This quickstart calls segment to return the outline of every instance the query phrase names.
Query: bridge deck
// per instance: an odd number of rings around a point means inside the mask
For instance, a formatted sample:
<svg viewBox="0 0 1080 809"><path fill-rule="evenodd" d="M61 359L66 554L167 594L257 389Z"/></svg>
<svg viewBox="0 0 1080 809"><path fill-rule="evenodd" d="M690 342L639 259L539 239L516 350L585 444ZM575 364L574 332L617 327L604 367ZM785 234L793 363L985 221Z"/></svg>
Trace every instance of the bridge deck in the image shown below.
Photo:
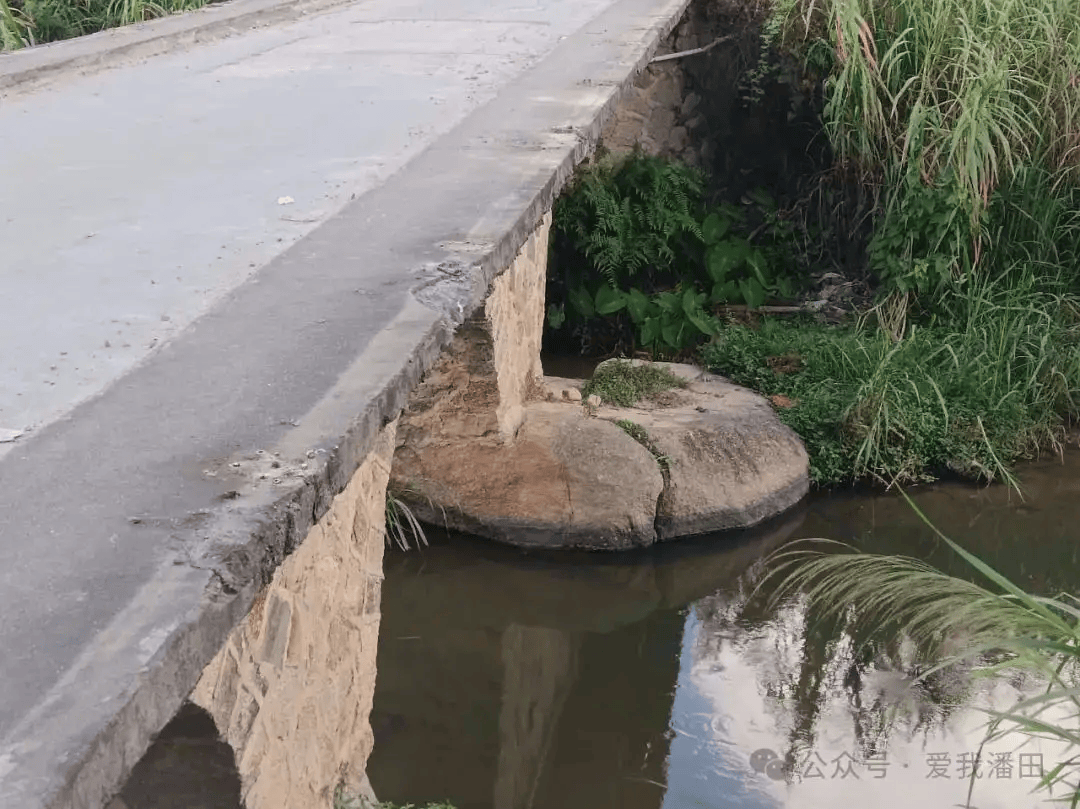
<svg viewBox="0 0 1080 809"><path fill-rule="evenodd" d="M167 719L252 598L253 584L306 529L359 462L381 422L397 413L409 388L533 227L574 162L587 151L615 97L679 17L687 0L373 0L318 9L299 18L142 58L135 55L90 73L64 69L33 85L5 82L27 66L73 49L110 49L110 34L0 59L0 146L0 440L0 472L0 807L99 806L134 762L132 757ZM295 462L322 448L305 473L280 484L242 479L230 464L261 449Z"/></svg>

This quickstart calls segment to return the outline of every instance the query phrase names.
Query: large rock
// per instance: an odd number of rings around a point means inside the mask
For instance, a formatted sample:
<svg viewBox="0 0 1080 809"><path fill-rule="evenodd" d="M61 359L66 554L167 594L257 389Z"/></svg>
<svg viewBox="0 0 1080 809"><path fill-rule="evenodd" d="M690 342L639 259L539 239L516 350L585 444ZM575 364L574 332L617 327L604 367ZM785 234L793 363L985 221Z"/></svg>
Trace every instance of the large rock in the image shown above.
<svg viewBox="0 0 1080 809"><path fill-rule="evenodd" d="M601 407L597 417L609 420L630 419L646 429L653 449L664 458L666 484L657 509L655 524L658 540L755 525L795 505L808 491L808 458L799 436L780 422L771 406L760 395L689 365L667 365L668 369L689 381L686 388L667 391L632 408Z"/></svg>
<svg viewBox="0 0 1080 809"><path fill-rule="evenodd" d="M621 550L682 536L756 525L796 504L808 491L808 459L799 438L778 420L768 402L752 392L687 365L669 365L671 370L688 380L687 387L666 391L631 408L583 406L565 393L578 390L582 380L546 379L551 401L528 402L521 428L509 440L492 430L479 430L468 405L440 406L433 395L403 416L391 485L422 520L519 546ZM647 431L647 444L639 443L614 422L633 420Z"/></svg>
<svg viewBox="0 0 1080 809"><path fill-rule="evenodd" d="M521 546L618 550L655 543L654 521L657 503L663 489L663 477L655 460L621 429L607 421L587 417L580 406L539 402L527 406L524 421L513 440L506 443L491 435L461 439L452 425L446 425L450 435L427 435L422 446L400 444L393 468L393 487L423 521Z"/></svg>

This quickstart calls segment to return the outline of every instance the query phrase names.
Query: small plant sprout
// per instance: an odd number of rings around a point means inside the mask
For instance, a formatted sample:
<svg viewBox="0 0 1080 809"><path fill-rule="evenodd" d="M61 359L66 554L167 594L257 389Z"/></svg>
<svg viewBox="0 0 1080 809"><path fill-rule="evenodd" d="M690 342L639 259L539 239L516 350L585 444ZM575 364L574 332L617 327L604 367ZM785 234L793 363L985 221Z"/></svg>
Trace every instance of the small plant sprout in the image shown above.
<svg viewBox="0 0 1080 809"><path fill-rule="evenodd" d="M414 542L417 548L428 545L428 541L423 527L409 506L388 489L385 503L386 541L387 545L395 544L403 551L411 550L410 539Z"/></svg>

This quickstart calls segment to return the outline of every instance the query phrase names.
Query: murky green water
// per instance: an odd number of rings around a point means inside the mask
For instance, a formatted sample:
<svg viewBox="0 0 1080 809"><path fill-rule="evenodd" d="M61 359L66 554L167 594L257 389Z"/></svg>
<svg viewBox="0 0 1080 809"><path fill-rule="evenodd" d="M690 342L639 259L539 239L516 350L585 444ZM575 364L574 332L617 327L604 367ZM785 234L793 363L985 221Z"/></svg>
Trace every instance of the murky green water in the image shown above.
<svg viewBox="0 0 1080 809"><path fill-rule="evenodd" d="M753 535L686 540L634 555L543 558L468 539L438 542L422 553L387 555L373 724L377 742L367 771L379 797L401 802L451 801L460 809L654 809L765 809L823 809L834 806L935 809L963 805L985 718L977 706L1007 705L1033 684L1020 681L978 685L967 691L953 678L912 694L908 670L860 655L845 639L808 635L805 612L799 602L770 607L748 593L764 555L794 538L825 537L847 541L867 550L913 555L958 572L963 569L898 497L834 494L814 497L784 518ZM1024 469L1025 500L1003 489L942 484L920 490L917 503L940 528L1030 590L1080 592L1076 542L1080 535L1080 452ZM971 805L980 809L1028 809L1052 805L1046 794L1031 795L1040 771L1058 762L1060 749L998 742L984 749Z"/></svg>

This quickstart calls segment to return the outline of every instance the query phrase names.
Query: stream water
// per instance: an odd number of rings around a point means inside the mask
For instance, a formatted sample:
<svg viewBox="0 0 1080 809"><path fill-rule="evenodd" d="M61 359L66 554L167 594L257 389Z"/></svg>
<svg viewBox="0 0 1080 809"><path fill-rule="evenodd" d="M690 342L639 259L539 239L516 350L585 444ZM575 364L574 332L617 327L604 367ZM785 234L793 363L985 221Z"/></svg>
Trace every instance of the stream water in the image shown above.
<svg viewBox="0 0 1080 809"><path fill-rule="evenodd" d="M387 555L373 723L377 739L367 772L378 796L400 802L449 801L460 809L655 809L822 809L835 806L935 809L964 805L986 718L980 708L1006 705L1038 685L1020 679L982 684L945 678L913 691L905 667L861 654L843 639L811 633L800 602L771 607L748 591L764 556L787 541L809 537L832 537L871 551L909 554L962 574L962 566L897 496L815 495L795 511L753 534L685 540L632 555L543 558L463 538L438 541L425 552ZM1024 499L1006 489L942 483L918 491L916 503L941 529L1031 591L1080 591L1076 541L1080 534L1080 452L1023 469ZM1047 793L1032 794L1040 775L1064 757L1060 749L1010 738L984 748L970 804L979 809L1028 809L1053 805Z"/></svg>
<svg viewBox="0 0 1080 809"><path fill-rule="evenodd" d="M810 630L803 605L796 600L773 606L750 590L768 553L797 538L828 537L871 551L908 554L960 574L965 569L898 496L835 493L813 495L795 510L754 532L679 541L630 555L533 555L470 538L434 536L427 550L386 554L373 726L376 741L367 772L379 798L405 804L448 801L459 809L824 809L835 806L930 809L964 806L988 706L1006 706L1038 684L1015 679L966 687L964 677L939 679L913 691L903 659L865 654L843 638ZM1080 592L1077 540L1080 535L1080 450L1023 468L1024 499L1005 488L942 483L915 492L917 504L941 529L1029 590ZM228 746L215 742L212 723L182 715L141 762L122 796L127 808L235 809L240 804ZM1053 806L1046 793L1032 794L1040 773L1062 760L1062 750L1014 739L984 749L970 805L979 809L1032 809Z"/></svg>

